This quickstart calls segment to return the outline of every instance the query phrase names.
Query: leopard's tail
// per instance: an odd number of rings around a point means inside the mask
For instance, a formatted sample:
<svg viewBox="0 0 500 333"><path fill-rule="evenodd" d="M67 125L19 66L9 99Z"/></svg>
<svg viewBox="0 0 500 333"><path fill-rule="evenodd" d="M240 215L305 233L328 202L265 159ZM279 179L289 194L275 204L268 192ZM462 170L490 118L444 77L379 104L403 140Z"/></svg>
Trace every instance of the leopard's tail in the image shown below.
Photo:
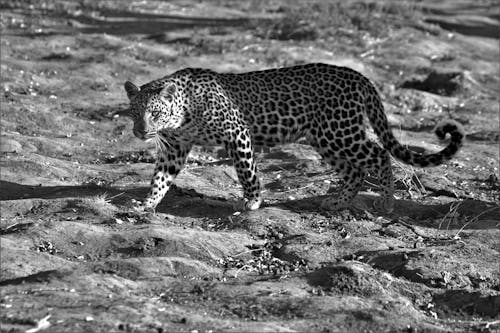
<svg viewBox="0 0 500 333"><path fill-rule="evenodd" d="M367 80L365 100L366 102L366 114L375 132L380 139L383 146L396 158L407 164L420 167L437 166L450 159L457 153L462 146L465 136L465 132L461 124L453 120L445 120L441 122L435 127L434 132L439 139L443 140L448 133L450 136L449 144L443 149L436 153L424 154L413 151L402 145L397 140L389 127L387 118L384 112L384 108L378 93L371 83Z"/></svg>

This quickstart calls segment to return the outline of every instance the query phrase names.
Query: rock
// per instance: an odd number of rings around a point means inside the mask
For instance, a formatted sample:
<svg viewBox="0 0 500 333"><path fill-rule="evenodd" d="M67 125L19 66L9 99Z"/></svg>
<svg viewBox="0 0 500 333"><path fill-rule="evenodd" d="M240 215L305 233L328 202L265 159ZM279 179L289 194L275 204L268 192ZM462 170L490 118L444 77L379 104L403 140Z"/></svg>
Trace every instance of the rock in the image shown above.
<svg viewBox="0 0 500 333"><path fill-rule="evenodd" d="M401 88L415 89L429 92L445 96L451 96L458 92L462 88L463 84L463 73L459 72L451 71L439 71L433 70L423 79L413 79L405 81L401 84Z"/></svg>
<svg viewBox="0 0 500 333"><path fill-rule="evenodd" d="M22 151L22 145L18 142L12 139L6 138L2 138L0 141L0 151L3 153L18 153Z"/></svg>
<svg viewBox="0 0 500 333"><path fill-rule="evenodd" d="M282 40L315 40L318 36L319 33L317 28L312 24L308 22L304 21L297 21L293 18L286 18L271 27L267 33L267 37L271 39Z"/></svg>
<svg viewBox="0 0 500 333"><path fill-rule="evenodd" d="M32 144L28 142L26 142L23 147L23 151L33 153L38 151L38 148Z"/></svg>
<svg viewBox="0 0 500 333"><path fill-rule="evenodd" d="M187 31L169 32L165 32L152 34L145 37L145 39L148 39L156 41L158 43L181 43L188 44L192 42L193 34L191 31Z"/></svg>
<svg viewBox="0 0 500 333"><path fill-rule="evenodd" d="M488 17L481 15L465 15L457 13L457 15L442 16L436 15L429 16L424 19L424 22L438 25L443 29L457 32L464 35L485 37L492 38L498 38L500 24L499 20L493 17Z"/></svg>

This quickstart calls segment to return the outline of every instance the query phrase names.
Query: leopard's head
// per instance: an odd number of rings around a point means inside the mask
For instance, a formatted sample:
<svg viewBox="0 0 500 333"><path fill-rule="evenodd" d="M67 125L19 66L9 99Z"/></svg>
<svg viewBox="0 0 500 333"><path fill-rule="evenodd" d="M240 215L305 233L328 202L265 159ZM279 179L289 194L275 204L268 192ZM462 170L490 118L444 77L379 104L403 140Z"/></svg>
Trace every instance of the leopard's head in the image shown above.
<svg viewBox="0 0 500 333"><path fill-rule="evenodd" d="M154 138L160 131L178 128L182 122L182 107L178 105L178 93L175 83L170 82L166 82L160 85L145 85L140 88L128 80L124 85L128 97L130 101L129 114L134 122L133 132L136 137L145 140Z"/></svg>

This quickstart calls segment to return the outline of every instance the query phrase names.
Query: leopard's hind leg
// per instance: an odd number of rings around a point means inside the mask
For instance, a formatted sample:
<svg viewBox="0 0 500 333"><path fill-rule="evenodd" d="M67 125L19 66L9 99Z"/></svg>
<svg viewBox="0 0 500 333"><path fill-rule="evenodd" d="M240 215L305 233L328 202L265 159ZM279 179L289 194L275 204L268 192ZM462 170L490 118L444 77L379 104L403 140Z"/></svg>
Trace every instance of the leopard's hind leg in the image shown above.
<svg viewBox="0 0 500 333"><path fill-rule="evenodd" d="M349 206L361 187L365 178L366 174L364 170L345 160L333 157L323 157L332 165L334 169L341 177L343 184L336 198L330 197L323 200L321 207L328 210L338 210Z"/></svg>
<svg viewBox="0 0 500 333"><path fill-rule="evenodd" d="M348 207L360 189L366 175L365 169L349 161L346 157L337 153L332 149L319 146L321 145L314 144L313 145L320 154L334 169L340 176L343 183L341 188L336 195L336 197L332 196L323 200L320 206L324 209L333 211Z"/></svg>
<svg viewBox="0 0 500 333"><path fill-rule="evenodd" d="M352 158L348 159L346 154L338 153L338 150L322 146L317 144L312 144L316 149L328 163L332 165L334 169L341 177L343 184L336 198L332 197L325 199L322 203L322 208L330 210L336 210L348 207L351 202L359 191L366 176L366 172L370 172L376 174L379 180L382 191L382 197L374 202L374 207L378 210L384 212L392 212L394 204L394 183L389 153L374 142L366 140L355 149L350 149Z"/></svg>
<svg viewBox="0 0 500 333"><path fill-rule="evenodd" d="M378 177L380 185L382 191L380 199L375 200L374 207L379 211L389 213L393 211L394 205L394 182L389 152L382 148L377 144L368 140L365 145L369 151L368 157L366 160L366 170Z"/></svg>

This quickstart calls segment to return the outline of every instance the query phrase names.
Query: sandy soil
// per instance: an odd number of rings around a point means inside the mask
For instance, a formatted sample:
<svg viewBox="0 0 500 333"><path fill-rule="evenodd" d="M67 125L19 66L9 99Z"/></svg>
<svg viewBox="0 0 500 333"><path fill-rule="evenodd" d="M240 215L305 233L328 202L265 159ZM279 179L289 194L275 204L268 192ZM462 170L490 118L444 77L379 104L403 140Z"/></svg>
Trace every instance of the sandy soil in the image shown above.
<svg viewBox="0 0 500 333"><path fill-rule="evenodd" d="M46 332L299 331L335 332L340 331L500 331L499 94L499 8L494 1L434 1L324 2L303 4L299 1L145 1L1 1L1 191L0 323L2 332ZM413 169L395 162L397 200L394 213L380 216L371 205L378 192L377 181L369 178L352 209L329 214L318 207L329 188L339 184L335 174L309 146L298 143L259 152L266 205L256 212L235 212L232 207L241 194L234 170L222 149L196 147L183 171L155 214L137 214L131 204L145 195L154 163L154 148L132 137L132 122L124 116L128 102L122 86L126 79L141 84L185 67L206 67L221 71L247 71L314 61L349 66L372 78L382 94L392 128L403 143L435 152L441 145L430 131L439 120L450 117L464 124L468 138L463 150L451 163L432 169Z"/></svg>

